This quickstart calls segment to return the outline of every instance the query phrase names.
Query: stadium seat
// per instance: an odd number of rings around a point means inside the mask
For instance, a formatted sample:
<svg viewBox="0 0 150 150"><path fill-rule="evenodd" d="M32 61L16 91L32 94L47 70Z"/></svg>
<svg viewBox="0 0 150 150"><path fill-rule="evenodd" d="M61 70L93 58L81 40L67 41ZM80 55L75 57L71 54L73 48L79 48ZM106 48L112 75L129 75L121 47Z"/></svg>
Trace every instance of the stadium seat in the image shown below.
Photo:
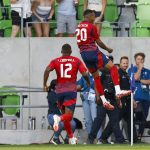
<svg viewBox="0 0 150 150"><path fill-rule="evenodd" d="M150 1L148 0L139 0L137 7L137 14L136 18L140 20L150 20L150 17L146 16L149 14L150 14Z"/></svg>
<svg viewBox="0 0 150 150"><path fill-rule="evenodd" d="M10 6L10 0L1 0L3 1L3 5L6 6Z"/></svg>
<svg viewBox="0 0 150 150"><path fill-rule="evenodd" d="M150 3L150 1L148 0L138 0L139 3Z"/></svg>
<svg viewBox="0 0 150 150"><path fill-rule="evenodd" d="M0 96L3 96L2 100L1 98L2 102L1 103L6 106L9 105L20 105L20 96L16 93L14 88L7 88L3 87L1 88L0 89ZM3 112L7 115L15 115L19 112L19 108L3 108ZM12 91L14 92L11 92Z"/></svg>
<svg viewBox="0 0 150 150"><path fill-rule="evenodd" d="M104 37L113 37L113 30L109 22L104 21L102 24L101 36Z"/></svg>
<svg viewBox="0 0 150 150"><path fill-rule="evenodd" d="M79 3L77 7L77 19L79 20L83 20L83 16L84 6L84 1L83 0L79 0Z"/></svg>
<svg viewBox="0 0 150 150"><path fill-rule="evenodd" d="M58 4L55 0L54 12L54 18L56 21L57 17L58 5Z"/></svg>
<svg viewBox="0 0 150 150"><path fill-rule="evenodd" d="M0 30L3 30L4 32L3 36L6 37L10 37L11 36L12 24L12 20L1 20L0 23Z"/></svg>
<svg viewBox="0 0 150 150"><path fill-rule="evenodd" d="M3 12L4 18L5 19L11 19L11 13L10 0L3 0L4 14Z"/></svg>
<svg viewBox="0 0 150 150"><path fill-rule="evenodd" d="M132 26L131 32L131 36L136 37L150 37L150 30L149 29L150 25L150 21L140 20L139 21L135 21Z"/></svg>
<svg viewBox="0 0 150 150"><path fill-rule="evenodd" d="M3 19L2 10L0 7L0 20Z"/></svg>
<svg viewBox="0 0 150 150"><path fill-rule="evenodd" d="M116 22L118 19L118 15L119 17L118 12L118 8L115 0L111 0L107 1L107 4L104 15L104 20L107 21L112 22Z"/></svg>

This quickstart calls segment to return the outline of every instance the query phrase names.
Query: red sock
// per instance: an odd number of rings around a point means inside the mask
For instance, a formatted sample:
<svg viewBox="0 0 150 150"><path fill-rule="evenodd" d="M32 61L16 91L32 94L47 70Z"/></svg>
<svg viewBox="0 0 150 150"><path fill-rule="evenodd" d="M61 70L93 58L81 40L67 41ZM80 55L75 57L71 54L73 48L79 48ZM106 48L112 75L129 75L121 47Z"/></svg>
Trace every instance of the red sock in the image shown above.
<svg viewBox="0 0 150 150"><path fill-rule="evenodd" d="M63 121L71 121L72 119L72 115L68 113L66 114L64 114L60 116L62 122Z"/></svg>
<svg viewBox="0 0 150 150"><path fill-rule="evenodd" d="M70 121L64 121L64 127L67 133L69 138L72 138L73 136L72 128L71 125Z"/></svg>
<svg viewBox="0 0 150 150"><path fill-rule="evenodd" d="M110 70L110 75L111 73L112 80L114 84L115 85L119 85L119 76L118 71L116 66L114 65Z"/></svg>
<svg viewBox="0 0 150 150"><path fill-rule="evenodd" d="M100 95L104 95L104 93L102 85L100 78L100 76L96 76L95 78L94 76L94 83L97 91Z"/></svg>

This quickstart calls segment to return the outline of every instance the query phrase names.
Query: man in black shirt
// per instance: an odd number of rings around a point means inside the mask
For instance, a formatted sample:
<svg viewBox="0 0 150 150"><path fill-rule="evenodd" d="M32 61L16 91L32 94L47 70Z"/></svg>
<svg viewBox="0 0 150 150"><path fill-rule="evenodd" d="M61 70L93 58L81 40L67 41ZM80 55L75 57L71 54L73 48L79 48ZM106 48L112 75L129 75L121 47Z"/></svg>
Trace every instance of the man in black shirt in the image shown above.
<svg viewBox="0 0 150 150"><path fill-rule="evenodd" d="M88 135L87 144L93 144L96 137L97 133L100 128L104 120L107 113L108 115L113 132L114 132L117 143L124 143L125 141L119 126L119 121L118 112L117 101L115 97L115 93L114 84L113 84L109 70L106 68L102 68L100 72L101 79L105 94L106 99L114 106L114 110L108 110L103 107L100 101L97 101L97 115L93 122L90 134ZM112 58L113 57L109 58L112 59Z"/></svg>
<svg viewBox="0 0 150 150"><path fill-rule="evenodd" d="M119 110L119 122L122 118L123 119L127 122L127 124L128 140L131 141L131 96L127 96L122 98L121 99L121 108ZM128 67L129 62L128 57L124 56L120 58L120 67L118 71L120 76L120 86L121 90L130 90L130 78L127 73L126 71ZM101 141L106 141L108 138L112 133L113 132L112 127L110 122L109 121L105 129L102 134L101 139ZM137 137L135 125L133 127L133 137L135 143L137 141Z"/></svg>

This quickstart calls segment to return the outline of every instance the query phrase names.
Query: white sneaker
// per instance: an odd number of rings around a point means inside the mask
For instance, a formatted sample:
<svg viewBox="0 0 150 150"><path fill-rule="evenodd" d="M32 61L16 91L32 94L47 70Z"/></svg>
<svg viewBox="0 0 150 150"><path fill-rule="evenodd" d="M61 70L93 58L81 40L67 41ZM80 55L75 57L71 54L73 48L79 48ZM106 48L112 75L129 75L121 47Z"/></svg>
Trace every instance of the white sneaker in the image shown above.
<svg viewBox="0 0 150 150"><path fill-rule="evenodd" d="M75 137L71 137L73 138L69 138L69 144L73 145L77 144L77 138Z"/></svg>
<svg viewBox="0 0 150 150"><path fill-rule="evenodd" d="M54 121L53 128L55 132L58 131L59 127L60 117L56 115L53 116Z"/></svg>
<svg viewBox="0 0 150 150"><path fill-rule="evenodd" d="M116 98L119 99L125 96L127 96L131 94L131 90L121 90L117 93L116 94Z"/></svg>

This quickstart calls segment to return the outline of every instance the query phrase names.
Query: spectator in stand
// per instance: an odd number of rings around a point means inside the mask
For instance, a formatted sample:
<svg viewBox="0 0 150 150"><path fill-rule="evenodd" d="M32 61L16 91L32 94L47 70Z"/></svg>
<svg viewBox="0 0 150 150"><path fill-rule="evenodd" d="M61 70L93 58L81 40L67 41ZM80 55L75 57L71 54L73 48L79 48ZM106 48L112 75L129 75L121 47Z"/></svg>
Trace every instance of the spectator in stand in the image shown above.
<svg viewBox="0 0 150 150"><path fill-rule="evenodd" d="M30 24L29 23L27 28L27 22L32 22L31 13L32 15L31 8L31 4L30 0L10 0L11 6L11 10L12 26L12 30L11 37L16 37L20 30L21 26L21 17L23 17L23 24L24 32L25 36L31 37L31 27L32 25Z"/></svg>
<svg viewBox="0 0 150 150"><path fill-rule="evenodd" d="M148 115L150 104L150 91L149 87L150 83L150 70L144 67L145 55L144 53L140 52L134 55L135 62L135 66L133 68L135 81L135 85L136 89L135 90L134 97L135 101L137 101L141 107L143 111L144 114L143 121L146 121ZM138 137L139 136L141 137L143 134L145 126L146 125L142 124L139 127ZM131 74L131 68L130 68L128 73Z"/></svg>
<svg viewBox="0 0 150 150"><path fill-rule="evenodd" d="M53 15L54 15L54 8L55 0L34 0L32 3L32 13L33 13L32 17L33 23L33 27L35 28L36 36L39 37L49 37L50 29L50 25L49 21L51 20Z"/></svg>
<svg viewBox="0 0 150 150"><path fill-rule="evenodd" d="M54 118L53 120L54 115L56 115L60 116L62 114L61 111L57 105L58 99L57 100L57 95L55 91L56 81L57 83L56 79L55 79L51 81L48 91L48 97L47 95L49 109L48 110L48 116L47 116L49 124L52 126L54 125ZM55 144L61 144L59 137L62 131L63 129L64 131L64 124L65 123L61 122L59 123L59 127L58 131L55 132L54 130L54 136L52 141L51 142ZM75 123L74 119L72 119L71 124L73 132L73 134L76 128L76 121ZM68 136L65 140L65 141L69 141L67 140L68 138Z"/></svg>
<svg viewBox="0 0 150 150"><path fill-rule="evenodd" d="M69 37L73 37L75 33L76 25L76 5L78 5L79 0L55 0L58 2L59 6L58 5L57 20L57 27L58 37L63 37L65 32L66 33L67 33Z"/></svg>
<svg viewBox="0 0 150 150"><path fill-rule="evenodd" d="M101 30L102 23L100 23L104 21L104 14L107 3L107 0L84 0L84 10L89 9L90 9L95 11L95 18L96 16L95 20L95 24L97 28L98 33L100 36Z"/></svg>

